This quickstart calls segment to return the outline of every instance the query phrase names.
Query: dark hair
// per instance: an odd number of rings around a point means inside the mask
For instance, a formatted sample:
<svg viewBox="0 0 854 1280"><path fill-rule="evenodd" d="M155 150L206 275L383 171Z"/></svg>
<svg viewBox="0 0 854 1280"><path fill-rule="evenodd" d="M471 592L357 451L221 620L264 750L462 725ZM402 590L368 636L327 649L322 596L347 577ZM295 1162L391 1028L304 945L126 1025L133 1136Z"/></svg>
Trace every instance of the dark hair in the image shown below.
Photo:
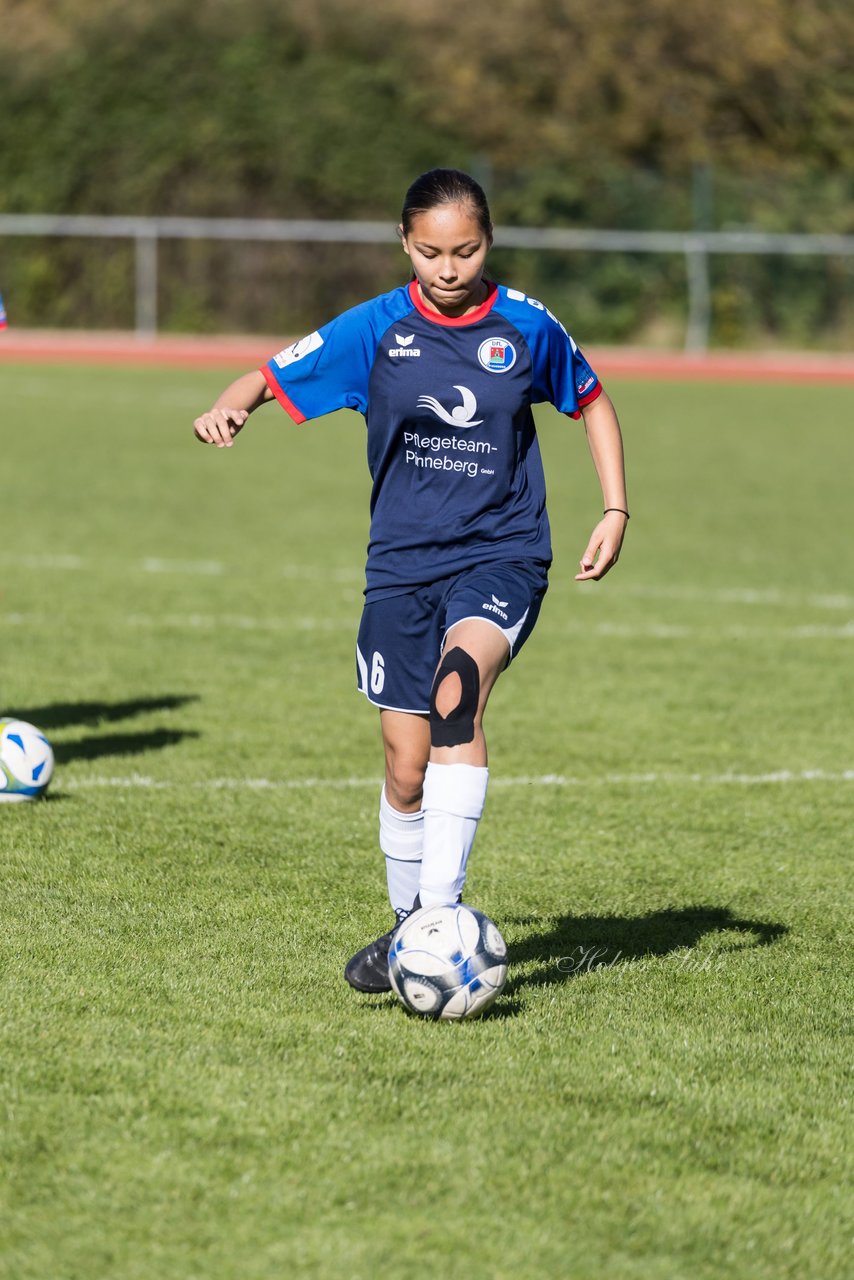
<svg viewBox="0 0 854 1280"><path fill-rule="evenodd" d="M401 222L405 236L411 234L413 217L445 204L459 204L469 206L485 237L491 241L493 229L487 198L480 184L468 174L455 169L436 168L422 174L410 186L405 197L401 217Z"/></svg>

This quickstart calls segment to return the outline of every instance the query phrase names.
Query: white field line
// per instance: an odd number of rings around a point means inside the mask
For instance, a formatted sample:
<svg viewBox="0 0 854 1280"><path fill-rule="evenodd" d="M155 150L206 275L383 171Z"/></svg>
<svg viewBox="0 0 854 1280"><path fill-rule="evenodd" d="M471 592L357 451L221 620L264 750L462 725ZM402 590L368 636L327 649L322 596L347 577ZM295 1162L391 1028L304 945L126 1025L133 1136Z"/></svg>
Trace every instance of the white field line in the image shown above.
<svg viewBox="0 0 854 1280"><path fill-rule="evenodd" d="M854 610L854 595L843 593L804 593L768 588L735 587L729 588L706 588L675 584L637 584L616 580L610 588L615 601L624 596L715 604L839 610ZM95 559L73 554L31 554L2 551L0 560L25 568L65 571L97 570L112 566L122 571L193 576L244 575L245 570L218 560L173 559L164 557L148 557L127 560ZM361 569L342 567L332 569L322 565L283 562L274 566L276 577L322 583L364 583L364 575ZM595 599L597 594L588 586L579 586L573 597L578 600Z"/></svg>
<svg viewBox="0 0 854 1280"><path fill-rule="evenodd" d="M128 561L96 560L72 554L17 554L10 552L3 552L0 557L5 563L13 563L18 567L35 570L52 570L66 572L98 570L110 566L119 568L123 572L170 573L185 575L215 576L224 573L226 567L218 560L176 560L154 557L145 557L139 560Z"/></svg>
<svg viewBox="0 0 854 1280"><path fill-rule="evenodd" d="M848 610L854 609L854 595L842 593L803 593L782 591L778 589L730 588L710 589L674 584L648 585L642 584L620 583L615 585L615 593L645 598L681 600L701 603L732 604L752 606L801 607Z"/></svg>
<svg viewBox="0 0 854 1280"><path fill-rule="evenodd" d="M756 774L730 772L705 774L672 772L612 773L590 777L550 774L537 776L495 777L490 780L490 788L585 788L619 785L646 787L665 784L711 786L787 785L818 782L841 783L854 782L854 769L836 771L814 770L779 770ZM93 776L64 780L60 784L66 790L115 789L233 791L289 791L379 789L382 781L378 778L312 778L290 779L246 778L217 778L187 782L156 779L146 775L133 774L126 776Z"/></svg>
<svg viewBox="0 0 854 1280"><path fill-rule="evenodd" d="M100 571L106 568L119 570L123 573L135 572L207 577L239 573L243 576L243 571L218 560L208 559L178 559L151 556L138 559L91 558L73 554L38 554L3 551L0 555L0 561L30 570L53 570L61 572L88 571ZM364 583L364 573L360 568L332 568L316 565L282 563L274 566L277 577L323 583Z"/></svg>
<svg viewBox="0 0 854 1280"><path fill-rule="evenodd" d="M854 620L840 625L817 624L788 627L758 627L739 625L716 627L711 626L699 627L653 623L639 625L612 623L594 623L587 626L581 624L564 627L565 634L634 639L701 639L705 637L723 638L731 640L772 638L802 640L827 639L854 639Z"/></svg>
<svg viewBox="0 0 854 1280"><path fill-rule="evenodd" d="M75 571L85 569L87 562L81 556L70 554L17 554L9 552L2 552L0 558L5 562L23 568L35 570L56 570L62 572Z"/></svg>
<svg viewBox="0 0 854 1280"><path fill-rule="evenodd" d="M173 573L183 575L217 576L224 572L224 567L221 562L213 560L175 560L152 557L147 557L142 560L137 567L146 573Z"/></svg>
<svg viewBox="0 0 854 1280"><path fill-rule="evenodd" d="M355 618L349 625L329 619L297 616L292 618L262 617L238 614L220 615L196 614L183 615L169 614L162 615L132 614L123 619L129 627L149 629L161 628L183 630L229 630L292 633L296 631L322 631L343 632L348 630L355 631L358 622Z"/></svg>
<svg viewBox="0 0 854 1280"><path fill-rule="evenodd" d="M854 620L840 624L807 624L789 627L758 627L741 625L697 627L650 622L639 625L605 622L577 622L565 624L561 629L562 635L624 639L681 640L685 639L722 638L729 640L776 639L791 640L854 639ZM355 633L358 623L356 614L346 621L308 616L281 617L234 614L161 614L133 613L114 620L130 629L199 632L235 631L286 634L305 632ZM54 625L55 620L46 614L15 612L0 613L0 626L42 628Z"/></svg>

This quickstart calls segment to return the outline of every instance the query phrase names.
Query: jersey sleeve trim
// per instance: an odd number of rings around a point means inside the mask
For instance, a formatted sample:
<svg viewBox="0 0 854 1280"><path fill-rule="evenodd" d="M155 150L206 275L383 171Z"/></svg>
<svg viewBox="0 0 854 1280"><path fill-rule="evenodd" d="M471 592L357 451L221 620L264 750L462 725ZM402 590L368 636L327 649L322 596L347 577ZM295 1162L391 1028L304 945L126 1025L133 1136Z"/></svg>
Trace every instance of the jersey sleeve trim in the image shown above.
<svg viewBox="0 0 854 1280"><path fill-rule="evenodd" d="M578 400L579 409L567 415L575 419L580 419L581 415L581 410L594 402L601 394L603 390L601 383L597 381L595 385L590 392L586 394Z"/></svg>
<svg viewBox="0 0 854 1280"><path fill-rule="evenodd" d="M270 389L277 400L296 424L302 424L307 420L305 416L290 399L280 386L272 372L268 367L262 367L261 371Z"/></svg>

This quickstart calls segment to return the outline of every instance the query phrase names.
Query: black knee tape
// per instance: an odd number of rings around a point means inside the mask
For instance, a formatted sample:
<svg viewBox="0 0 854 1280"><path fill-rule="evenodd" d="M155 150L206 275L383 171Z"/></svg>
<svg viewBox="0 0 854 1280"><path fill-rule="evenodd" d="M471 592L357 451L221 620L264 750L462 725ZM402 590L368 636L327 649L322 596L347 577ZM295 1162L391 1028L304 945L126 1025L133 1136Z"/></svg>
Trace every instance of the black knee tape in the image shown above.
<svg viewBox="0 0 854 1280"><path fill-rule="evenodd" d="M444 655L436 675L431 693L430 706L430 720L431 742L434 747L453 747L473 741L475 734L474 722L478 707L480 688L479 668L473 658L463 648L457 647ZM445 718L437 710L436 700L438 691L445 677L453 673L458 674L461 684L461 694L459 703Z"/></svg>

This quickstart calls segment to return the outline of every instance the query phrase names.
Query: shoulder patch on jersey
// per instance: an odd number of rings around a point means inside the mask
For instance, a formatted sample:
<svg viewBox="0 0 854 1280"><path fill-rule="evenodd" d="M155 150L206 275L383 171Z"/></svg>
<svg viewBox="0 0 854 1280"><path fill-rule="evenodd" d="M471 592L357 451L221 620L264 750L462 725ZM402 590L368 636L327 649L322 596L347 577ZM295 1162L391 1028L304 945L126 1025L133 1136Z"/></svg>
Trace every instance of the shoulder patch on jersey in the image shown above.
<svg viewBox="0 0 854 1280"><path fill-rule="evenodd" d="M273 357L274 363L280 368L284 368L303 358L323 345L324 340L320 333L316 331L288 347Z"/></svg>

